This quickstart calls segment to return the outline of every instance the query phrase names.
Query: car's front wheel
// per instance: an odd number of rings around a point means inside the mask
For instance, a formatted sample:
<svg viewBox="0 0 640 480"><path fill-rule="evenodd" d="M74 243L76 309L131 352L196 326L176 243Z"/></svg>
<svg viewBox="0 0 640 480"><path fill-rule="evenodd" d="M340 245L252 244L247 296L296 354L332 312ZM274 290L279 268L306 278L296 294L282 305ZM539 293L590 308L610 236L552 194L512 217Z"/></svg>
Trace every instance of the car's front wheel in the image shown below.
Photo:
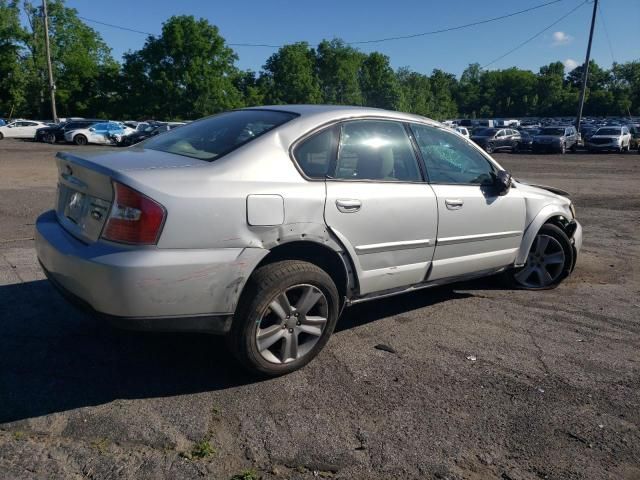
<svg viewBox="0 0 640 480"><path fill-rule="evenodd" d="M44 138L45 143L54 144L56 143L56 138L55 134L49 133Z"/></svg>
<svg viewBox="0 0 640 480"><path fill-rule="evenodd" d="M493 143L489 142L488 142L485 147L485 151L490 154L493 153L494 149L494 147Z"/></svg>
<svg viewBox="0 0 640 480"><path fill-rule="evenodd" d="M574 261L571 243L565 232L560 228L551 224L545 224L535 237L524 266L509 272L511 282L519 287L532 290L553 288L569 275Z"/></svg>
<svg viewBox="0 0 640 480"><path fill-rule="evenodd" d="M87 145L88 142L87 137L81 134L77 134L73 139L74 143L77 145L84 146L82 145Z"/></svg>
<svg viewBox="0 0 640 480"><path fill-rule="evenodd" d="M287 260L261 266L250 278L241 299L227 339L228 346L241 363L252 372L267 376L276 376L291 372L304 366L316 356L328 341L337 321L339 309L339 295L333 280L324 270L310 263L296 260Z"/></svg>
<svg viewBox="0 0 640 480"><path fill-rule="evenodd" d="M0 132L0 139L1 141L4 137L5 136L1 133L3 132Z"/></svg>

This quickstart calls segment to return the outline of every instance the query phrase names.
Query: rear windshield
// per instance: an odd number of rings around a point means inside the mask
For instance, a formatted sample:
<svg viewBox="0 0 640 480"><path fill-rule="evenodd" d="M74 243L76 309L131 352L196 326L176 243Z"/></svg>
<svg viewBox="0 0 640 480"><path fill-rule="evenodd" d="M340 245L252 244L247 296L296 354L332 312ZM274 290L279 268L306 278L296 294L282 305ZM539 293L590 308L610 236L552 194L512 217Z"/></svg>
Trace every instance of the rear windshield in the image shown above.
<svg viewBox="0 0 640 480"><path fill-rule="evenodd" d="M597 130L596 135L621 135L621 129L619 128L601 128Z"/></svg>
<svg viewBox="0 0 640 480"><path fill-rule="evenodd" d="M481 128L474 131L474 136L492 136L496 134L497 130L498 129L488 128Z"/></svg>
<svg viewBox="0 0 640 480"><path fill-rule="evenodd" d="M264 110L238 110L220 114L197 121L181 127L149 140L144 143L144 148L171 153L208 161L213 161L246 143L296 117L296 114L287 112Z"/></svg>
<svg viewBox="0 0 640 480"><path fill-rule="evenodd" d="M540 131L539 135L544 135L561 136L565 134L565 129L563 128L555 128L551 127L553 128L544 128Z"/></svg>

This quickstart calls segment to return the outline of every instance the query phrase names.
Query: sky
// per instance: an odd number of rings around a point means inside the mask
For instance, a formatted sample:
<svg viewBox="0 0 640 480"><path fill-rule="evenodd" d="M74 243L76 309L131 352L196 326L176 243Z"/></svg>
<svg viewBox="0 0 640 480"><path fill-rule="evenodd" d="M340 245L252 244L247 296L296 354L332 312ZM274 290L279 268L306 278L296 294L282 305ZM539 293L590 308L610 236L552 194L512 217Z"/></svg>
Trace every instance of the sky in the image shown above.
<svg viewBox="0 0 640 480"><path fill-rule="evenodd" d="M67 0L67 5L77 9L79 16L154 34L160 34L162 24L169 16L186 14L205 18L217 27L228 43L254 43L278 45L304 40L315 46L323 39L339 38L351 42L412 34L452 27L503 15L545 3L551 0L455 0L451 1L417 0L392 1L386 0L225 0L112 0L105 2L90 0ZM378 51L388 55L394 68L407 66L416 71L428 74L436 67L459 76L469 63L477 62L484 66L523 42L554 22L585 0L562 0L557 3L513 17L460 30L415 38L355 46L365 52ZM584 61L593 6L591 2L580 6L576 11L518 50L488 67L501 69L514 66L537 72L540 66L559 60L570 70ZM600 14L597 18L591 57L600 65L609 67L613 61L623 62L640 58L640 0L600 0ZM112 49L114 57L120 59L123 53L141 48L146 40L144 35L86 22L99 33ZM259 71L275 48L233 46L239 57L237 67Z"/></svg>

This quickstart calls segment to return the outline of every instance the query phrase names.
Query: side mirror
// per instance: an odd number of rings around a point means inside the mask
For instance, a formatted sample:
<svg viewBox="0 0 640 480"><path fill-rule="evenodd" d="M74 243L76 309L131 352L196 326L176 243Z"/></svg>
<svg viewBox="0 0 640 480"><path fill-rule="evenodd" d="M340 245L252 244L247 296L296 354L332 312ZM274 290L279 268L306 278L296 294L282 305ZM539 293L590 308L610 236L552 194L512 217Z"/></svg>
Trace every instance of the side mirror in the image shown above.
<svg viewBox="0 0 640 480"><path fill-rule="evenodd" d="M89 129L90 132L95 132L95 128L92 127L90 128Z"/></svg>
<svg viewBox="0 0 640 480"><path fill-rule="evenodd" d="M506 195L509 191L512 185L512 177L510 173L505 170L500 170L495 175L494 180L494 184L497 190L498 195L501 196Z"/></svg>

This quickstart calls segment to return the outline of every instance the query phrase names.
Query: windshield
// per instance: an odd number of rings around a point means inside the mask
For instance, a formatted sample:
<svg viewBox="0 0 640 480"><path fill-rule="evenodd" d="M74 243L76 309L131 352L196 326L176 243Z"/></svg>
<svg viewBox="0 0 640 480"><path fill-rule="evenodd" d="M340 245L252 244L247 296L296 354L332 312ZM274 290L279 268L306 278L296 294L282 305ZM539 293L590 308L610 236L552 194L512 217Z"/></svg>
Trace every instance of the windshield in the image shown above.
<svg viewBox="0 0 640 480"><path fill-rule="evenodd" d="M597 130L596 135L621 135L621 129L617 128L599 128L601 129Z"/></svg>
<svg viewBox="0 0 640 480"><path fill-rule="evenodd" d="M220 114L194 122L147 141L144 145L145 148L171 153L208 161L212 161L228 153L246 143L294 118L297 114L281 111L259 110L238 110Z"/></svg>
<svg viewBox="0 0 640 480"><path fill-rule="evenodd" d="M565 129L563 128L544 128L540 131L539 135L544 135L561 136L565 134Z"/></svg>
<svg viewBox="0 0 640 480"><path fill-rule="evenodd" d="M489 128L481 128L474 131L474 136L494 136L497 131L497 129Z"/></svg>

